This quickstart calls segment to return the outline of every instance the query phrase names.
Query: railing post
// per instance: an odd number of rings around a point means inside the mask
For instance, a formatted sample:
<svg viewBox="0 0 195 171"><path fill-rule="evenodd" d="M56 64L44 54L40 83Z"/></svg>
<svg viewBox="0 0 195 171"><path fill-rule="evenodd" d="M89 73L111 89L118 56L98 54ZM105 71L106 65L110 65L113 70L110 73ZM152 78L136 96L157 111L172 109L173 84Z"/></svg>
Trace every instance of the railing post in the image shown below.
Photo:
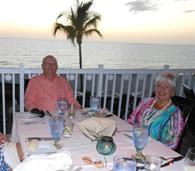
<svg viewBox="0 0 195 171"><path fill-rule="evenodd" d="M24 112L24 64L20 63L22 64L19 64L19 75L20 85L19 83L20 91L20 112Z"/></svg>
<svg viewBox="0 0 195 171"><path fill-rule="evenodd" d="M103 73L102 72L104 68L104 66L105 65L102 64L98 65L99 71L100 71L98 77L98 82L97 86L98 84L97 89L97 96L101 97L102 91L103 77Z"/></svg>
<svg viewBox="0 0 195 171"><path fill-rule="evenodd" d="M163 66L164 70L169 70L170 66L169 65L165 65Z"/></svg>

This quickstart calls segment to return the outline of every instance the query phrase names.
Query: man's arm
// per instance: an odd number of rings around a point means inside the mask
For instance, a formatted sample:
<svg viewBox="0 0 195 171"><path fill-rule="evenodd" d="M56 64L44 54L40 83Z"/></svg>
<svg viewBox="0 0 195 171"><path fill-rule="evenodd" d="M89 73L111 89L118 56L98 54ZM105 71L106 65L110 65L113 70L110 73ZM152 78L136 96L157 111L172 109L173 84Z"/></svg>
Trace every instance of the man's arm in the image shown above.
<svg viewBox="0 0 195 171"><path fill-rule="evenodd" d="M69 104L73 104L78 110L81 106L79 103L74 97L72 88L66 79L65 80L65 91L66 97L68 101Z"/></svg>
<svg viewBox="0 0 195 171"><path fill-rule="evenodd" d="M25 109L29 111L31 111L34 107L35 109L34 101L35 103L36 97L36 88L35 84L36 84L35 80L31 79L28 84L27 88L25 92L24 102L25 104Z"/></svg>

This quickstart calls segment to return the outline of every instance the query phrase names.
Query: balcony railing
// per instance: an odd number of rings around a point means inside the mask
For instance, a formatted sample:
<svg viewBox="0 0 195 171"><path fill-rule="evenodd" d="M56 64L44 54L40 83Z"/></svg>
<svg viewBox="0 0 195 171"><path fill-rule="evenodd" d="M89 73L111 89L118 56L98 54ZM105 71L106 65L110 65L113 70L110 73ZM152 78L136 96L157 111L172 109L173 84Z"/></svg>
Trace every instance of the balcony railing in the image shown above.
<svg viewBox="0 0 195 171"><path fill-rule="evenodd" d="M89 96L95 94L101 97L101 107L106 108L111 112L115 113L119 117L126 120L139 101L144 98L152 95L154 87L154 80L156 75L165 70L169 70L177 74L177 82L176 95L183 96L183 83L184 83L190 86L195 78L195 69L171 69L167 66L162 69L104 69L103 65L101 65L96 69L66 69L62 68L58 69L58 74L65 77L70 83L74 91L74 96L80 103L84 107L89 107ZM27 84L29 79L34 76L38 75L42 72L41 68L24 68L23 64L20 64L18 68L0 68L0 79L1 93L0 98L1 102L0 107L1 111L0 118L1 122L1 126L0 131L5 133L10 131L11 126L13 117L16 111L25 111L24 104L24 95Z"/></svg>

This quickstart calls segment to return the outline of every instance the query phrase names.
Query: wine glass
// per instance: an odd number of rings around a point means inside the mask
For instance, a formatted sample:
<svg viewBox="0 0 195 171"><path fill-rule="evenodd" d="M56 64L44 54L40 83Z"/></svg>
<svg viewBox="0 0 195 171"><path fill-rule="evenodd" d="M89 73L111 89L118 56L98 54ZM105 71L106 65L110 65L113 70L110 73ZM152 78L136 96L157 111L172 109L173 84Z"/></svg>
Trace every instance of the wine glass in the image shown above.
<svg viewBox="0 0 195 171"><path fill-rule="evenodd" d="M185 157L184 164L185 171L194 171L195 169L195 147L191 148L189 148L187 153Z"/></svg>
<svg viewBox="0 0 195 171"><path fill-rule="evenodd" d="M129 157L129 155L124 155L124 154L122 155L116 155L113 159L113 166L112 171L136 171L136 163L135 159Z"/></svg>
<svg viewBox="0 0 195 171"><path fill-rule="evenodd" d="M52 116L54 117L50 117L49 120L49 130L52 137L53 138L55 147L59 148L58 149L62 147L63 146L58 143L62 134L63 134L64 126L64 119L63 119L59 116Z"/></svg>
<svg viewBox="0 0 195 171"><path fill-rule="evenodd" d="M144 159L144 155L143 157L142 151L146 145L148 141L149 137L149 130L147 126L139 125L140 124L135 124L133 127L133 139L134 145L136 149L137 153L134 157L134 158L138 160L142 160L143 161Z"/></svg>
<svg viewBox="0 0 195 171"><path fill-rule="evenodd" d="M59 115L64 116L65 113L68 107L68 103L66 99L64 98L58 98L57 101L57 107Z"/></svg>
<svg viewBox="0 0 195 171"><path fill-rule="evenodd" d="M96 113L100 106L100 97L92 96L90 96L90 107L92 111L92 114L95 115L95 113Z"/></svg>

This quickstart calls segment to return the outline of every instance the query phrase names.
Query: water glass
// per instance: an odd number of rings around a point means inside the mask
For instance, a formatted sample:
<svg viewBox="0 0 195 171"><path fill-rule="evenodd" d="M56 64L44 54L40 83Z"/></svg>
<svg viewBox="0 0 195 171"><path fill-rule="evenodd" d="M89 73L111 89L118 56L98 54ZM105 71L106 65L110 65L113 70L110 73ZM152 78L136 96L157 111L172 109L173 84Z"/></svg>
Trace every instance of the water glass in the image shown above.
<svg viewBox="0 0 195 171"><path fill-rule="evenodd" d="M160 156L150 155L145 155L144 167L146 171L160 171L161 164L162 162L162 158L158 157Z"/></svg>
<svg viewBox="0 0 195 171"><path fill-rule="evenodd" d="M185 157L184 164L185 171L195 171L195 147L191 148L189 148L187 153Z"/></svg>
<svg viewBox="0 0 195 171"><path fill-rule="evenodd" d="M136 171L136 161L128 156L129 155L118 155L114 157L113 166L113 167L112 171Z"/></svg>
<svg viewBox="0 0 195 171"><path fill-rule="evenodd" d="M50 117L49 120L49 131L54 141L54 145L58 148L59 148L63 147L59 144L58 145L58 141L59 141L64 129L64 120L59 116L52 116L54 117Z"/></svg>
<svg viewBox="0 0 195 171"><path fill-rule="evenodd" d="M67 119L65 122L64 127L64 137L66 137L67 138L72 136L72 135L74 124L71 120Z"/></svg>
<svg viewBox="0 0 195 171"><path fill-rule="evenodd" d="M100 106L100 97L92 96L90 98L90 107L94 115L96 113Z"/></svg>
<svg viewBox="0 0 195 171"><path fill-rule="evenodd" d="M144 160L144 155L143 157L142 151L146 145L148 141L149 137L149 130L147 126L143 126L138 124L134 124L133 127L133 139L134 145L136 149L137 153L134 157L134 158L142 160Z"/></svg>
<svg viewBox="0 0 195 171"><path fill-rule="evenodd" d="M68 107L68 103L66 99L64 98L58 98L57 101L57 106L58 112L60 115L64 115L65 114Z"/></svg>
<svg viewBox="0 0 195 171"><path fill-rule="evenodd" d="M71 119L75 118L76 111L76 107L75 109L74 104L70 104L68 108L68 115L69 119Z"/></svg>

